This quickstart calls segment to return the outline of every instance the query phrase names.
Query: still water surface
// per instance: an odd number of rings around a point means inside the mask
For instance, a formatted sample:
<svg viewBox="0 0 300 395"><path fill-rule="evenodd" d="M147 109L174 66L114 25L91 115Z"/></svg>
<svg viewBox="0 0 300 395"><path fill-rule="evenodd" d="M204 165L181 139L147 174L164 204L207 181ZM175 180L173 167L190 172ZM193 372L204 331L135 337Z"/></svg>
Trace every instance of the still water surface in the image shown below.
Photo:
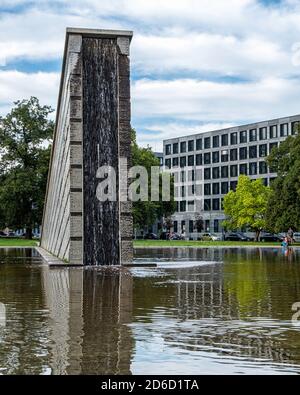
<svg viewBox="0 0 300 395"><path fill-rule="evenodd" d="M136 250L136 263L158 263L158 268L110 269L73 268L51 269L44 264L35 249L0 249L0 374L223 374L300 373L300 323L292 322L292 306L300 300L300 251L295 251L286 257L280 249L186 249L166 250Z"/></svg>

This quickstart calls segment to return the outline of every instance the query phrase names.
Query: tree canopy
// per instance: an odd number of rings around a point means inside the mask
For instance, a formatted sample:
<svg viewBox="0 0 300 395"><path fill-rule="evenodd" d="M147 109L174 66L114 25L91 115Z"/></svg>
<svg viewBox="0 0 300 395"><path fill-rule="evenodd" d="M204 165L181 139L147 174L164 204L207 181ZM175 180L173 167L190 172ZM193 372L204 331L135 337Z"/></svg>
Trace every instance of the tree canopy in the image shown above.
<svg viewBox="0 0 300 395"><path fill-rule="evenodd" d="M300 230L300 133L295 136L289 136L286 140L282 142L278 148L274 148L268 158L268 164L273 171L277 173L277 178L272 182L270 198L266 215L267 227L271 230L276 232L287 231L290 227L296 230Z"/></svg>
<svg viewBox="0 0 300 395"><path fill-rule="evenodd" d="M151 188L151 167L160 166L159 159L154 154L150 147L144 148L139 147L136 140L136 134L135 130L132 130L132 166L142 166L146 168L149 176L148 180L149 188L149 198L147 202L142 201L134 202L133 205L133 209L134 227L143 229L143 228L151 226L157 220L163 217L168 217L174 213L176 208L176 204L174 200L174 181L171 177L171 199L168 203L161 200L162 173L160 176L160 202L152 202L150 194Z"/></svg>
<svg viewBox="0 0 300 395"><path fill-rule="evenodd" d="M0 118L0 177L1 181L0 188L0 226L8 226L16 229L26 228L26 236L31 239L32 228L37 225L41 224L48 169L50 154L50 142L53 132L54 124L48 117L52 110L49 106L41 106L37 98L32 97L28 100L24 100L15 102L15 106L7 116Z"/></svg>
<svg viewBox="0 0 300 395"><path fill-rule="evenodd" d="M269 196L270 196L270 188L263 185L263 183L260 179L253 181L248 177L244 175L240 175L236 191L230 191L224 198L224 211L227 218L224 222L225 227L230 230L235 230L247 227L256 232L256 239L258 239L261 231L266 227L266 221L265 216L267 208Z"/></svg>

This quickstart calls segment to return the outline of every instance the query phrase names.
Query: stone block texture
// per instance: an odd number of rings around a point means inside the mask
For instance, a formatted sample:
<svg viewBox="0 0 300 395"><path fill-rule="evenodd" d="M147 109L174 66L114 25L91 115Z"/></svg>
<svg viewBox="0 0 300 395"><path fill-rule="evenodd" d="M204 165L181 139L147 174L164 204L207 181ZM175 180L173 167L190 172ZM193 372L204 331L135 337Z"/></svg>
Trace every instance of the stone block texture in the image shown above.
<svg viewBox="0 0 300 395"><path fill-rule="evenodd" d="M129 166L131 162L130 87L130 69L129 52L132 32L67 28L67 32L54 138L47 188L42 231L41 247L61 259L71 264L88 265L116 265L130 263L133 258L132 235L133 226L132 221L131 204L120 201L120 187L117 182L117 202L100 202L95 195L99 181L96 176L99 166L114 166L119 181L120 158L126 159ZM124 188L124 179L121 186Z"/></svg>

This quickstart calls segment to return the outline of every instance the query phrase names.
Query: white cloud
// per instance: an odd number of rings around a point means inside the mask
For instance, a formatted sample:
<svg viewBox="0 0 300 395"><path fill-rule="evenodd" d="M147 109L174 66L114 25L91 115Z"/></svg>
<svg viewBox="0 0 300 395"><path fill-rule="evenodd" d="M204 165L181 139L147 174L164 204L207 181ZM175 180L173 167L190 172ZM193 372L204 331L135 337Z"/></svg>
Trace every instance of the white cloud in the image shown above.
<svg viewBox="0 0 300 395"><path fill-rule="evenodd" d="M0 0L0 6L8 7L19 4L34 4L24 11L17 13L0 13L0 66L18 59L29 58L35 60L61 59L66 26L127 29L134 30L135 34L132 44L132 67L137 73L132 88L134 122L145 132L138 137L141 143L159 147L162 139L195 131L221 127L228 125L260 120L298 113L298 104L300 100L299 72L300 0L283 0L280 6L266 8L256 0L164 0L56 0L52 1L44 0L28 2L24 0ZM58 75L54 73L25 73L0 70L0 113L7 111L13 100L36 95L44 102L55 106L58 93ZM247 82L222 83L223 76L240 78ZM137 79L139 75L151 77Z"/></svg>
<svg viewBox="0 0 300 395"><path fill-rule="evenodd" d="M30 96L35 96L39 98L42 104L50 105L55 108L56 106L58 93L59 79L59 75L56 73L41 73L43 72L29 74L16 71L0 71L0 114L4 116L15 101L30 98Z"/></svg>
<svg viewBox="0 0 300 395"><path fill-rule="evenodd" d="M147 118L165 117L189 121L193 120L204 122L210 121L237 122L243 120L260 120L299 112L300 86L300 80L286 80L278 78L267 78L260 81L247 83L222 83L189 79L168 81L141 80L134 83L132 91L133 97L134 115L140 119Z"/></svg>

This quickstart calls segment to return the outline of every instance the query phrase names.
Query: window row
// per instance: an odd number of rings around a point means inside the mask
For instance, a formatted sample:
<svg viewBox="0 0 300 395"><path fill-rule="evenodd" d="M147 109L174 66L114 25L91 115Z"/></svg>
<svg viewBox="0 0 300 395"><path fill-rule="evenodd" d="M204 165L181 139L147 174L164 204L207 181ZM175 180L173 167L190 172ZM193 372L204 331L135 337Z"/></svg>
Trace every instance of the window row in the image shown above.
<svg viewBox="0 0 300 395"><path fill-rule="evenodd" d="M248 164L244 164L227 166L208 168L204 168L204 180L216 179L223 178L233 177L237 177L240 175L255 175L259 174L263 175L268 173L268 167L266 162L252 162Z"/></svg>
<svg viewBox="0 0 300 395"><path fill-rule="evenodd" d="M189 219L188 223L188 227L189 233L193 233L196 232L201 233L201 231L209 232L211 230L210 226L211 226L210 220L205 220L204 223L204 229L197 227L197 222ZM173 224L174 233L178 233L179 231L179 224L181 227L180 232L186 232L187 228L186 230L187 221L183 220L181 221L174 221ZM214 219L213 224L213 230L215 233L219 233L222 221L218 219Z"/></svg>
<svg viewBox="0 0 300 395"><path fill-rule="evenodd" d="M253 129L236 132L230 134L224 134L211 137L207 137L171 144L167 144L165 147L165 155L167 155L183 153L197 151L205 149L218 148L230 145L234 145L266 140L281 137L285 137L289 135L289 123L285 123L280 125L273 125L269 127L269 132L267 127L263 127L258 129ZM291 134L294 135L300 130L300 121L291 123Z"/></svg>
<svg viewBox="0 0 300 395"><path fill-rule="evenodd" d="M270 152L274 149L272 148L278 147L278 143L276 142L268 145L264 144L257 146L243 147L229 150L210 152L202 154L191 155L187 156L170 158L165 160L165 166L169 168L174 167L180 167L182 168L188 166L199 166L220 163L232 162L232 161L252 159L261 158L267 157Z"/></svg>

